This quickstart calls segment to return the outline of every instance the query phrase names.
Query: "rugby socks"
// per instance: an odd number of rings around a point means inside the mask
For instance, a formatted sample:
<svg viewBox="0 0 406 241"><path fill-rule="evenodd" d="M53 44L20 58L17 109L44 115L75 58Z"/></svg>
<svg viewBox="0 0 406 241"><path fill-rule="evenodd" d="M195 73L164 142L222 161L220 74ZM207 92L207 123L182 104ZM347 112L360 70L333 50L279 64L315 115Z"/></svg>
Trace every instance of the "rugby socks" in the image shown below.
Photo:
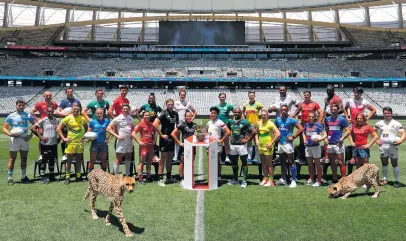
<svg viewBox="0 0 406 241"><path fill-rule="evenodd" d="M101 169L106 172L107 170L107 168L105 167ZM89 170L89 172L90 172L90 171Z"/></svg>
<svg viewBox="0 0 406 241"><path fill-rule="evenodd" d="M400 167L398 166L393 168L393 173L395 178L395 182L399 182L400 178Z"/></svg>
<svg viewBox="0 0 406 241"><path fill-rule="evenodd" d="M233 174L233 178L234 180L238 180L238 165L236 165L234 166L233 164L232 168Z"/></svg>
<svg viewBox="0 0 406 241"><path fill-rule="evenodd" d="M148 170L146 174L147 180L151 178L151 174ZM183 180L183 177L182 178Z"/></svg>
<svg viewBox="0 0 406 241"><path fill-rule="evenodd" d="M80 173L76 173L76 178L78 178L76 179L81 178L81 173L79 172Z"/></svg>
<svg viewBox="0 0 406 241"><path fill-rule="evenodd" d="M138 180L141 181L143 180L143 175L142 174L138 174Z"/></svg>
<svg viewBox="0 0 406 241"><path fill-rule="evenodd" d="M126 176L130 176L131 166L130 160L125 160L125 166Z"/></svg>
<svg viewBox="0 0 406 241"><path fill-rule="evenodd" d="M94 166L95 165L92 165L89 161L88 168L88 172L91 172L93 170Z"/></svg>
<svg viewBox="0 0 406 241"><path fill-rule="evenodd" d="M13 170L8 170L8 178L12 178L13 172Z"/></svg>
<svg viewBox="0 0 406 241"><path fill-rule="evenodd" d="M282 161L281 164L281 176L283 180L288 180L286 179L287 173L287 163L284 161Z"/></svg>
<svg viewBox="0 0 406 241"><path fill-rule="evenodd" d="M292 165L291 168L291 172L292 180L295 181L296 181L297 169L296 165Z"/></svg>
<svg viewBox="0 0 406 241"><path fill-rule="evenodd" d="M387 180L388 178L388 166L383 166L382 168L383 176L383 180Z"/></svg>
<svg viewBox="0 0 406 241"><path fill-rule="evenodd" d="M43 177L45 176L45 170L41 169L40 172L40 176Z"/></svg>
<svg viewBox="0 0 406 241"><path fill-rule="evenodd" d="M113 168L114 175L117 175L118 173L119 168L119 164L114 163Z"/></svg>
<svg viewBox="0 0 406 241"><path fill-rule="evenodd" d="M167 172L166 175L167 180L171 179L172 177L171 172Z"/></svg>
<svg viewBox="0 0 406 241"><path fill-rule="evenodd" d="M243 181L246 181L247 179L248 171L248 167L249 166L245 165L243 167Z"/></svg>
<svg viewBox="0 0 406 241"><path fill-rule="evenodd" d="M70 179L70 172L67 172L66 175L66 179Z"/></svg>
<svg viewBox="0 0 406 241"><path fill-rule="evenodd" d="M22 178L25 178L26 176L26 169L24 168L25 169L21 169Z"/></svg>
<svg viewBox="0 0 406 241"><path fill-rule="evenodd" d="M345 177L346 175L346 170L347 172L346 167L344 164L340 169L341 174L341 178Z"/></svg>

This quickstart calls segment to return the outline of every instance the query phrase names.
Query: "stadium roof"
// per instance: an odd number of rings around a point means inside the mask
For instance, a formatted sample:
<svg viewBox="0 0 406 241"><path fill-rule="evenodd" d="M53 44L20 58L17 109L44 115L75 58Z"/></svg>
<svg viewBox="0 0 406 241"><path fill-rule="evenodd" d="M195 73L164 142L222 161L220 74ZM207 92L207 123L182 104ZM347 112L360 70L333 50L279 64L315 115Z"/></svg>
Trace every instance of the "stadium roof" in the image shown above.
<svg viewBox="0 0 406 241"><path fill-rule="evenodd" d="M186 12L190 13L199 12L249 12L272 11L307 9L313 9L318 10L334 8L351 8L363 6L370 6L389 5L395 3L402 3L406 0L248 0L219 0L215 1L211 0L125 0L0 0L0 2L7 2L17 4L44 6L58 8L70 8L86 10L115 9L119 9L133 11L177 12Z"/></svg>

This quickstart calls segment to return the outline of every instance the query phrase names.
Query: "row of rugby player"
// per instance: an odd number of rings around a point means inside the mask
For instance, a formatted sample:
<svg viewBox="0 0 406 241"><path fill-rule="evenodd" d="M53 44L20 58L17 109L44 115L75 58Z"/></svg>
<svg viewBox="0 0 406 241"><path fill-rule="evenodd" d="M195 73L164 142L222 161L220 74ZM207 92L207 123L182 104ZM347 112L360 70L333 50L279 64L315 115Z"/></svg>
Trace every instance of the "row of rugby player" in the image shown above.
<svg viewBox="0 0 406 241"><path fill-rule="evenodd" d="M348 136L354 153L352 163L358 167L368 162L370 146L377 142L380 148L383 171L383 184L387 184L388 168L388 160L390 156L395 178L395 187L399 186L398 147L406 137L402 124L392 119L392 109L384 108L384 120L377 123L374 128L368 125L367 120L375 114L376 109L362 97L363 89L354 88L354 97L344 103L334 92L334 86L328 86L323 111L318 103L311 101L311 91L304 91L304 102L298 103L293 95L288 94L286 87L280 86L280 94L268 110L264 110L262 104L256 101L254 90L248 93L249 101L240 109L226 103L226 93L219 93L219 105L210 108L210 119L206 126L207 133L217 139L220 144L224 144L227 162L232 163L233 177L229 184L238 184L238 157L242 160L243 179L240 187L247 187L248 161L262 160L263 179L259 185L274 186L272 161L276 152L281 162L282 176L275 184L287 185L287 170L290 165L291 176L290 187L296 187L296 167L293 156L294 151L293 140L300 136L299 158L308 160L309 174L308 184L318 188L322 182L321 151L320 142L325 141L326 156L331 161L333 182L337 181L337 170L340 166L341 176L345 176L347 171L343 158L343 141ZM124 159L126 175L130 175L130 162L133 151L133 138L139 145L140 160L137 168L139 184L145 185L142 168L146 161L146 179L151 182L151 162L154 158L159 160L158 177L158 185L165 186L163 171L166 165L166 182L172 182L172 159L180 159L179 171L181 180L183 175L183 139L195 133L196 125L193 121L198 114L192 104L186 100L186 90L179 90L179 100L168 99L164 110L156 105L154 94L149 95L148 103L133 112L141 122L134 128L127 96L128 87L120 87L120 96L115 99L111 106L103 98L103 90L96 90L97 99L89 103L83 110L79 100L75 99L71 87L65 90L67 97L59 105L52 102L52 93L44 92L44 100L36 104L30 113L24 112L25 102L19 99L16 104L17 111L8 116L3 127L3 132L10 137L10 157L8 167L8 182L13 183L12 176L17 153L20 152L23 183L29 181L26 175L26 165L29 142L33 134L41 138L40 149L42 160L40 171L43 183L47 183L45 168L48 162L50 172L49 180L54 180L54 160L57 154L58 136L62 141L62 150L66 155L66 184L70 183L71 160L75 160L76 181L82 181L80 166L83 159L83 142L86 130L97 134L97 138L91 141L89 170L93 169L96 158L100 159L102 169L106 170L107 164L108 143L112 137L116 138L115 148L116 156L113 172L117 175L120 161ZM156 135L159 135L160 160L154 157ZM23 129L24 133L19 136L8 129L17 127ZM275 122L268 120L268 112L277 112ZM297 108L293 114L288 112L294 104ZM28 134L29 121L32 125L32 134ZM368 116L363 115L365 108L371 111ZM229 114L233 110L234 118L229 120ZM63 118L62 122L55 118L54 114ZM219 181L221 178L221 166L219 162ZM300 123L295 117L301 112ZM382 133L378 140L376 129ZM72 107L72 113L63 111ZM368 142L369 133L374 137ZM40 119L34 115L39 112ZM107 139L106 132L111 133ZM141 140L136 134L140 132ZM88 115L89 109L93 115ZM295 126L298 130L293 133ZM182 139L178 140L181 132Z"/></svg>

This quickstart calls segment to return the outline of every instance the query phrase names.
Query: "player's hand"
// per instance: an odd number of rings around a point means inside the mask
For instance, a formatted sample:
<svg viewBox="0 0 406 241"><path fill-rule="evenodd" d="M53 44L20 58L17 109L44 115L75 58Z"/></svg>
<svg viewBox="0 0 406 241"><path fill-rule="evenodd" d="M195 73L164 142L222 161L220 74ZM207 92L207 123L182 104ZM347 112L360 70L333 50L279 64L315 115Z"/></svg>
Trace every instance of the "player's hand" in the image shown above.
<svg viewBox="0 0 406 241"><path fill-rule="evenodd" d="M325 145L329 145L329 142L327 137L324 141Z"/></svg>
<svg viewBox="0 0 406 241"><path fill-rule="evenodd" d="M146 143L141 141L139 143L140 146L146 146Z"/></svg>
<svg viewBox="0 0 406 241"><path fill-rule="evenodd" d="M108 139L107 139L103 142L106 144L108 144L110 140Z"/></svg>
<svg viewBox="0 0 406 241"><path fill-rule="evenodd" d="M267 145L266 143L266 148L272 148L273 143L268 143Z"/></svg>
<svg viewBox="0 0 406 241"><path fill-rule="evenodd" d="M63 138L62 140L67 143L70 142L71 142L71 138Z"/></svg>
<svg viewBox="0 0 406 241"><path fill-rule="evenodd" d="M291 141L293 141L295 139L291 136L289 136L285 139L290 142Z"/></svg>
<svg viewBox="0 0 406 241"><path fill-rule="evenodd" d="M219 139L221 140L218 140L218 143L221 144L223 143L223 140Z"/></svg>
<svg viewBox="0 0 406 241"><path fill-rule="evenodd" d="M361 146L362 149L368 149L370 146L368 144L366 145Z"/></svg>
<svg viewBox="0 0 406 241"><path fill-rule="evenodd" d="M19 135L17 134L11 134L10 132L9 136L12 137L19 137Z"/></svg>
<svg viewBox="0 0 406 241"><path fill-rule="evenodd" d="M340 139L338 143L338 146L341 147L343 146L343 140Z"/></svg>
<svg viewBox="0 0 406 241"><path fill-rule="evenodd" d="M346 118L349 123L351 123L351 118Z"/></svg>
<svg viewBox="0 0 406 241"><path fill-rule="evenodd" d="M41 140L41 142L46 143L48 142L48 138L46 137L42 137Z"/></svg>
<svg viewBox="0 0 406 241"><path fill-rule="evenodd" d="M383 143L382 140L377 140L376 143L380 146L382 146Z"/></svg>
<svg viewBox="0 0 406 241"><path fill-rule="evenodd" d="M397 145L395 146L402 144L401 140L399 138L399 140L394 142L393 145Z"/></svg>
<svg viewBox="0 0 406 241"><path fill-rule="evenodd" d="M245 144L249 141L248 140L244 138L244 139L241 140L242 145L243 144Z"/></svg>
<svg viewBox="0 0 406 241"><path fill-rule="evenodd" d="M117 138L117 139L122 140L126 139L122 136L120 134Z"/></svg>
<svg viewBox="0 0 406 241"><path fill-rule="evenodd" d="M24 141L28 141L32 138L32 134L30 135L28 135L23 138Z"/></svg>
<svg viewBox="0 0 406 241"><path fill-rule="evenodd" d="M164 139L168 139L170 137L167 135L162 135L162 137L160 138Z"/></svg>
<svg viewBox="0 0 406 241"><path fill-rule="evenodd" d="M179 146L184 147L184 143L180 143Z"/></svg>
<svg viewBox="0 0 406 241"><path fill-rule="evenodd" d="M316 139L312 139L312 142L315 143L319 143L321 140L317 138Z"/></svg>
<svg viewBox="0 0 406 241"><path fill-rule="evenodd" d="M355 147L356 146L355 143L350 143L351 146Z"/></svg>

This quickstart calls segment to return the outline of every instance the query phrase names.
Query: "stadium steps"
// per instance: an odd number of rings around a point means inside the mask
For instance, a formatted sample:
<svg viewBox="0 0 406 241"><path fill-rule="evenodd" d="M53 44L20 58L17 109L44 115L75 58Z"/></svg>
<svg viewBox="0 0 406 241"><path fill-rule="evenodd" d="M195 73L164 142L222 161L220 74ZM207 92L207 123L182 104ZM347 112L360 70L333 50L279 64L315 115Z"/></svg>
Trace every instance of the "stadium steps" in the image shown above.
<svg viewBox="0 0 406 241"><path fill-rule="evenodd" d="M45 87L44 86L41 90L36 93L33 97L26 101L27 104L30 104L31 101L36 99L39 97L37 96L42 96L42 95L45 91L47 88Z"/></svg>
<svg viewBox="0 0 406 241"><path fill-rule="evenodd" d="M236 107L239 106L237 107L241 107L238 100L237 94L235 89L230 89L230 94L231 104Z"/></svg>
<svg viewBox="0 0 406 241"><path fill-rule="evenodd" d="M60 26L55 32L51 38L50 38L46 44L46 45L51 46L54 44L55 40L59 39L60 36L63 31L64 31L65 27L66 26Z"/></svg>
<svg viewBox="0 0 406 241"><path fill-rule="evenodd" d="M342 27L340 27L341 30L344 34L348 40L352 41L350 42L357 46L359 46L359 43L358 42L347 29L348 28Z"/></svg>

